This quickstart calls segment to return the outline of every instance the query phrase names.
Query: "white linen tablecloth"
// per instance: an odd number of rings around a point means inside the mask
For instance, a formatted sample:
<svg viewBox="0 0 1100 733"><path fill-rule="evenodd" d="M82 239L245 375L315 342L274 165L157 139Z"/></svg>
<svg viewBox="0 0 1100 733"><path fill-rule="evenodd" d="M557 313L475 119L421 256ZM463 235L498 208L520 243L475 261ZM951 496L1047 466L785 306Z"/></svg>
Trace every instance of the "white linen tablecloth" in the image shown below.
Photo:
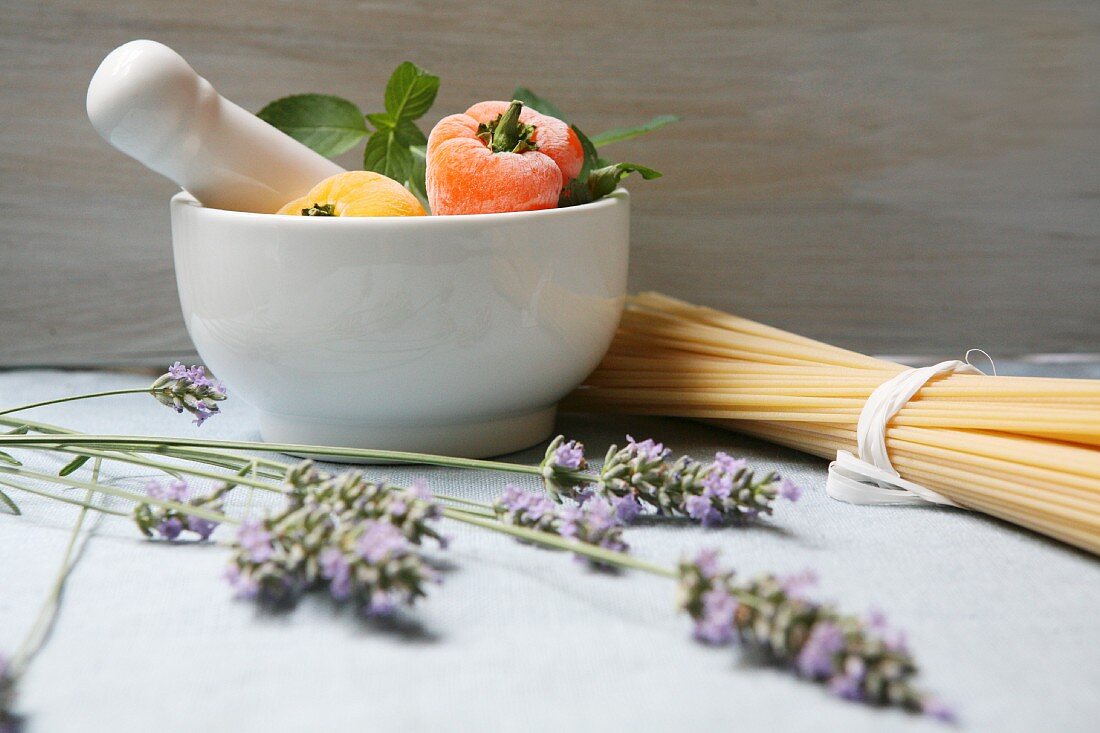
<svg viewBox="0 0 1100 733"><path fill-rule="evenodd" d="M216 545L171 545L143 540L129 521L108 517L90 524L52 636L24 679L20 708L28 717L28 733L223 731L494 731L945 730L934 721L842 702L784 672L742 661L735 650L706 648L690 641L690 620L674 612L674 583L636 572L613 576L591 572L566 555L532 548L476 528L452 524L445 579L409 616L414 622L380 628L313 598L287 614L269 614L234 599L221 577L228 551ZM1093 731L1100 716L1100 563L1082 552L979 514L940 508L855 507L831 500L823 493L827 462L695 423L668 419L562 416L558 428L599 456L625 433L662 440L676 451L704 458L718 449L745 456L758 470L777 469L807 490L799 504L780 503L773 518L749 528L706 530L678 521L652 521L626 530L634 555L670 565L697 547L715 545L745 574L813 569L820 575L819 595L857 613L876 605L907 632L926 686L957 708L964 729L980 731ZM30 626L53 578L77 510L14 492L25 516L0 515L0 650L11 652ZM193 435L257 439L254 415L238 400L200 429L140 394L38 409L30 417L89 432ZM145 377L102 372L36 371L0 372L0 405L148 383ZM509 479L508 475L388 465L367 470L399 480L422 474L438 490L491 502ZM29 465L57 470L64 460L22 453ZM108 479L149 472L117 468L104 473ZM541 448L512 457L536 463ZM249 493L239 489L232 503L242 509ZM252 510L271 502L257 493Z"/></svg>

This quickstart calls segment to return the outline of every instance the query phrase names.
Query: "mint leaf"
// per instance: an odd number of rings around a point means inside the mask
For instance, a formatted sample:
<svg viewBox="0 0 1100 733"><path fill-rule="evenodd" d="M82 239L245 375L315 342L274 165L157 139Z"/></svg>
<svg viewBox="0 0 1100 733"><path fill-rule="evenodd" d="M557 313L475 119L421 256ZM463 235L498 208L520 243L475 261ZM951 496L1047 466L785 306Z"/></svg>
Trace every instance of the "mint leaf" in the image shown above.
<svg viewBox="0 0 1100 733"><path fill-rule="evenodd" d="M426 190L426 150L424 146L413 146L409 148L412 155L412 165L408 179L408 186L410 190L420 201L426 212L430 213L430 207Z"/></svg>
<svg viewBox="0 0 1100 733"><path fill-rule="evenodd" d="M364 169L382 174L399 182L407 180L412 167L412 156L407 145L403 145L398 141L396 132L392 129L377 131L369 137L364 153Z"/></svg>
<svg viewBox="0 0 1100 733"><path fill-rule="evenodd" d="M585 180L590 171L600 166L600 159L596 147L586 135L575 125L571 125L571 128L577 136L581 144L584 156L582 168L576 179Z"/></svg>
<svg viewBox="0 0 1100 733"><path fill-rule="evenodd" d="M329 157L345 152L365 137L368 133L362 114L356 105L335 95L302 94L285 97L270 103L257 113L258 117L322 155Z"/></svg>
<svg viewBox="0 0 1100 733"><path fill-rule="evenodd" d="M427 142L427 137L417 125L410 120L402 120L393 129L396 140L402 145L406 147L419 146L426 146Z"/></svg>
<svg viewBox="0 0 1100 733"><path fill-rule="evenodd" d="M657 115L647 122L634 126L616 128L594 135L591 140L596 147L600 147L633 138L653 131L680 120L676 115Z"/></svg>
<svg viewBox="0 0 1100 733"><path fill-rule="evenodd" d="M558 119L564 122L567 122L565 115L550 101L540 97L528 88L524 87L517 87L513 93L512 99L521 101L524 105L533 109L541 113Z"/></svg>
<svg viewBox="0 0 1100 733"><path fill-rule="evenodd" d="M585 178L579 177L564 188L559 198L559 207L573 206L592 202L604 197L613 192L624 177L634 172L638 173L646 180L658 179L662 174L654 169L631 163L618 163L591 170Z"/></svg>
<svg viewBox="0 0 1100 733"><path fill-rule="evenodd" d="M427 145L427 138L414 121L425 114L434 102L439 88L439 78L409 62L404 62L396 68L387 83L384 101L386 112L369 114L365 117L375 129L368 140L364 153L364 168L385 175L398 181L407 181L411 190L420 197L423 186L423 174L410 151L410 147Z"/></svg>
<svg viewBox="0 0 1100 733"><path fill-rule="evenodd" d="M437 94L440 82L439 77L431 74L412 63L406 61L399 65L392 74L386 86L384 99L386 112L396 124L404 120L414 120L424 115L433 104Z"/></svg>

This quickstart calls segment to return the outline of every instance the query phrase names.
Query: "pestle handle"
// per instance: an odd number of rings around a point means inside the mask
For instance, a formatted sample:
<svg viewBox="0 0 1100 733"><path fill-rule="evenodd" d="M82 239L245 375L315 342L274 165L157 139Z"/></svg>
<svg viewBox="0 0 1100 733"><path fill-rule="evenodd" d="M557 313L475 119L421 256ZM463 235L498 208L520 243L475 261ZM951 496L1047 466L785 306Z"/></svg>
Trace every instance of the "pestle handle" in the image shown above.
<svg viewBox="0 0 1100 733"><path fill-rule="evenodd" d="M314 184L344 169L221 96L208 81L198 75L180 55L163 44L148 40L135 40L118 47L103 60L90 83L87 96L87 112L94 127L110 144L183 187L208 207L270 214L292 199L305 195Z"/></svg>

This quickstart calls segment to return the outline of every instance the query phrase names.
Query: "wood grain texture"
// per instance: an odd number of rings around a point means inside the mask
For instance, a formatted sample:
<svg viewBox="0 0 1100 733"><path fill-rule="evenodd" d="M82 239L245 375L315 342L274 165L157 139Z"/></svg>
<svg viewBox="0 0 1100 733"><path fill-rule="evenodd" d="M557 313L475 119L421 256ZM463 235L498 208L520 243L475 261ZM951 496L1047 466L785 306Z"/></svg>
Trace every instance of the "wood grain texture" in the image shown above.
<svg viewBox="0 0 1100 733"><path fill-rule="evenodd" d="M634 186L633 287L662 290L866 352L952 352L979 345L995 353L1100 350L1100 5L1092 0L1032 0L796 2L511 2L375 2L117 2L59 0L33 3L5 2L0 27L0 66L4 71L0 137L0 365L161 363L191 350L180 318L171 267L166 201L174 188L101 142L86 120L83 103L87 81L105 53L126 40L147 36L174 46L227 96L253 111L277 96L303 91L339 93L375 110L390 69L407 58L443 75L436 115L461 110L474 100L505 97L520 82L553 99L590 133L671 111L685 120L655 135L609 148L616 156L662 169L665 179Z"/></svg>

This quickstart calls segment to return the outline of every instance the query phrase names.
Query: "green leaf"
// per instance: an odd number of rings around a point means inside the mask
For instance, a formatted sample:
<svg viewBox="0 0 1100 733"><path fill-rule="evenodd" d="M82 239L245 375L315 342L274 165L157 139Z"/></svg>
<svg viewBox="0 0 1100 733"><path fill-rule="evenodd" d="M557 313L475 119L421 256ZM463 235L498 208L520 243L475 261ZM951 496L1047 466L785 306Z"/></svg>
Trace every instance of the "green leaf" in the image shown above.
<svg viewBox="0 0 1100 733"><path fill-rule="evenodd" d="M368 114L365 118L375 129L368 140L364 153L364 168L406 183L410 189L425 203L423 164L417 165L410 147L427 145L427 137L414 121L426 113L434 102L439 86L439 78L409 62L404 62L395 69L387 84L385 92L385 112Z"/></svg>
<svg viewBox="0 0 1100 733"><path fill-rule="evenodd" d="M90 456L82 456L84 455L76 457L61 469L58 474L60 476L67 476L79 469L82 466L90 459Z"/></svg>
<svg viewBox="0 0 1100 733"><path fill-rule="evenodd" d="M16 515L21 515L21 511L16 503L4 492L0 490L0 504L7 507L9 513Z"/></svg>
<svg viewBox="0 0 1100 733"><path fill-rule="evenodd" d="M564 188L559 198L559 207L573 206L593 202L613 192L624 177L634 172L639 173L646 181L661 177L662 173L647 167L630 163L617 163L592 170L584 179L579 177Z"/></svg>
<svg viewBox="0 0 1100 733"><path fill-rule="evenodd" d="M386 111L392 120L398 123L404 120L414 120L424 115L434 103L439 87L440 79L410 62L405 61L396 68L386 85L384 101Z"/></svg>
<svg viewBox="0 0 1100 733"><path fill-rule="evenodd" d="M540 97L528 88L524 87L518 87L513 92L512 99L521 101L524 105L533 109L541 113L558 119L567 122L565 115L552 102Z"/></svg>
<svg viewBox="0 0 1100 733"><path fill-rule="evenodd" d="M285 97L270 103L257 113L258 117L324 156L331 157L346 151L363 139L368 133L362 113L356 105L335 95L302 94Z"/></svg>
<svg viewBox="0 0 1100 733"><path fill-rule="evenodd" d="M410 120L403 120L393 129L396 141L404 147L421 146L426 146L427 142L427 137L423 132L415 123Z"/></svg>
<svg viewBox="0 0 1100 733"><path fill-rule="evenodd" d="M15 466L22 466L23 464L18 460L9 454L2 451L0 451L0 462L6 463Z"/></svg>
<svg viewBox="0 0 1100 733"><path fill-rule="evenodd" d="M244 477L253 471L254 465L250 463L243 466L234 474L237 476ZM226 493L240 485L236 482L226 481L220 486L219 492Z"/></svg>
<svg viewBox="0 0 1100 733"><path fill-rule="evenodd" d="M406 181L412 168L412 156L408 147L399 143L395 129L377 131L369 138L364 153L364 169L377 172L398 181Z"/></svg>
<svg viewBox="0 0 1100 733"><path fill-rule="evenodd" d="M646 122L635 126L616 128L594 135L591 140L596 147L600 147L629 139L652 132L672 123L679 121L678 116L665 114L657 116Z"/></svg>
<svg viewBox="0 0 1100 733"><path fill-rule="evenodd" d="M413 146L409 148L412 156L412 166L408 180L409 189L420 201L426 212L430 213L430 206L426 190L426 150L424 146Z"/></svg>
<svg viewBox="0 0 1100 733"><path fill-rule="evenodd" d="M596 148L588 137L575 125L571 125L571 128L577 136L581 144L584 157L582 168L576 179L586 180L590 171L600 166L600 159Z"/></svg>
<svg viewBox="0 0 1100 733"><path fill-rule="evenodd" d="M30 429L28 425L20 425L5 433L7 435L23 435L28 433Z"/></svg>

